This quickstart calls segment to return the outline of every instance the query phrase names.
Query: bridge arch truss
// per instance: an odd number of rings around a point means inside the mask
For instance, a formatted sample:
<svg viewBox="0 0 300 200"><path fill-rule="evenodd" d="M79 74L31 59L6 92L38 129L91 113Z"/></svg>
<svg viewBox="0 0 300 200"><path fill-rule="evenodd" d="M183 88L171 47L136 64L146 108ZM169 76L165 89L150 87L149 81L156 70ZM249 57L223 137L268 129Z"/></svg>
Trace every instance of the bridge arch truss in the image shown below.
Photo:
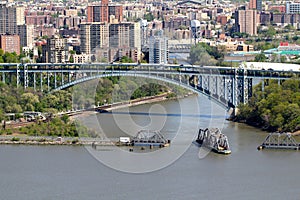
<svg viewBox="0 0 300 200"><path fill-rule="evenodd" d="M64 89L88 81L105 77L120 76L142 77L161 81L177 85L197 93L203 94L212 100L225 108L234 107L241 103L246 103L252 95L252 91L253 79L257 78L264 79L277 79L279 83L284 79L290 78L293 76L299 76L300 73L273 72L257 70L249 70L233 68L212 67L208 67L173 65L145 64L128 63L126 64L116 64L100 63L98 64L3 64L4 67L0 68L0 81L5 82L11 82L15 80L17 86L26 88L31 87L35 90L47 92L52 92ZM15 79L10 77L15 75Z"/></svg>

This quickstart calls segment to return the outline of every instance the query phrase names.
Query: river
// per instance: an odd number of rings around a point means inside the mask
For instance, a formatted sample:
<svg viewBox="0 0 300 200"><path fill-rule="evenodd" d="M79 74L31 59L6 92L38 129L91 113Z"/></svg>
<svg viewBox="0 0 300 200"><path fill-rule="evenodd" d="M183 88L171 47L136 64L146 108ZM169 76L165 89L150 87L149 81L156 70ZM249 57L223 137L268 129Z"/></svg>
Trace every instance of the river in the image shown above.
<svg viewBox="0 0 300 200"><path fill-rule="evenodd" d="M0 146L0 189L1 199L7 200L58 199L86 200L103 199L107 200L120 199L210 199L296 199L300 199L300 191L298 187L300 159L298 159L299 153L295 151L273 150L257 151L257 147L262 141L267 133L245 125L226 121L226 112L202 96L185 98L177 101L162 102L158 105L148 104L130 108L129 111L134 114L130 117L126 110L119 110L113 114L109 113L97 115L102 132L108 137L124 136L124 132L130 130L134 131L138 128L161 128L165 136L174 140L170 147L155 151L158 156L175 148L179 144L185 146L189 140L185 140L180 137L184 132L183 138L196 137L198 127L214 126L222 128L222 132L228 136L232 151L232 155L220 155L213 153L199 155L199 147L191 143L186 148L180 148L185 151L173 161L158 167L153 165L146 169L140 162L131 163L134 167L114 166L115 162L110 166L94 154L108 154L114 160L118 159L121 166L124 159L131 159L130 154L126 151L125 157L119 157L113 154L114 150L108 147L93 153L91 149L83 147L67 146L18 146L4 145ZM146 157L154 153L133 152L134 153ZM200 104L199 109L195 106L195 102ZM155 113L150 116L144 113ZM86 118L90 123L92 118ZM158 162L154 158L151 162ZM129 170L136 170L137 174ZM147 172L143 173L144 168Z"/></svg>

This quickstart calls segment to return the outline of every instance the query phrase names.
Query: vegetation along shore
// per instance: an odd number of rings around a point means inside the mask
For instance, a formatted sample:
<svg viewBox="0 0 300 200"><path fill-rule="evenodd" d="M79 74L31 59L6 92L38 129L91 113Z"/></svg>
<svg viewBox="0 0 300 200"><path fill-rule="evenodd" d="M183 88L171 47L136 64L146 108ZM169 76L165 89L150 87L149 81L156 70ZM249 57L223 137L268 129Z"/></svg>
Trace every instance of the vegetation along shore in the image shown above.
<svg viewBox="0 0 300 200"><path fill-rule="evenodd" d="M0 90L2 95L0 98L0 121L2 125L0 129L0 135L5 136L14 136L14 142L9 138L0 142L0 144L5 143L17 144L21 142L16 140L22 136L28 136L47 137L68 137L72 138L85 137L96 137L95 131L89 129L81 125L76 121L76 117L69 117L69 115L74 115L73 109L79 110L89 110L90 102L96 102L94 106L100 106L99 108L107 111L127 106L132 106L141 104L154 102L181 97L191 93L178 87L165 84L148 82L143 79L134 80L131 78L122 79L118 77L113 78L108 78L100 79L96 90L96 94L89 94L88 91L82 91L85 93L76 94L79 101L78 107L74 108L72 104L72 96L74 88L56 92L51 94L36 92L31 89L24 90L13 86L0 83ZM28 123L22 114L25 111L32 111L44 113L45 119L38 118ZM44 144L44 141L36 140L32 142ZM13 114L14 119L8 119L8 114ZM55 144L58 142L52 140L45 143ZM131 94L127 94L128 91L132 91ZM83 112L76 112L82 114L87 114ZM26 143L33 143L28 140ZM60 113L68 113L66 114L58 114ZM8 120L12 120L10 124ZM84 98L80 99L83 95ZM20 143L25 143L24 141Z"/></svg>
<svg viewBox="0 0 300 200"><path fill-rule="evenodd" d="M300 130L300 80L296 79L284 80L279 85L277 81L267 80L264 83L265 86L263 90L262 83L261 83L254 87L253 95L250 99L248 104L242 104L238 106L239 111L237 115L233 120L240 122L244 122L250 125L261 128L268 131L291 132L296 132Z"/></svg>

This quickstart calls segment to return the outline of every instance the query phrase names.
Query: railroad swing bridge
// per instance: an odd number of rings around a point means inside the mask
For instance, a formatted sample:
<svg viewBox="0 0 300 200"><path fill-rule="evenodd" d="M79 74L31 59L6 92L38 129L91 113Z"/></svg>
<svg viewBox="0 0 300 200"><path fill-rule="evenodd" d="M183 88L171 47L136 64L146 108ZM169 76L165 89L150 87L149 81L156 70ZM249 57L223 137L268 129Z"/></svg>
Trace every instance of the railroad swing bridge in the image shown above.
<svg viewBox="0 0 300 200"><path fill-rule="evenodd" d="M170 140L165 139L162 134L158 131L146 130L141 130L141 132L140 130L134 138L133 136L132 143L135 146L160 146L160 147L164 146L168 144L170 144Z"/></svg>
<svg viewBox="0 0 300 200"><path fill-rule="evenodd" d="M205 145L203 146L210 147L215 149L219 149L221 147L225 148L226 149L230 149L227 137L223 134L221 132L219 128L208 128L204 129L199 129L198 138L196 139L200 141Z"/></svg>
<svg viewBox="0 0 300 200"><path fill-rule="evenodd" d="M269 133L268 135L263 142L258 148L258 150L261 150L265 148L272 149L290 149L299 150L300 148L300 144L298 143L297 142L291 134L292 133L288 133L272 132L274 133Z"/></svg>
<svg viewBox="0 0 300 200"><path fill-rule="evenodd" d="M53 64L49 63L43 63L39 64L0 64L0 81L26 88L31 87L37 91L52 92L64 89L88 81L105 77L120 76L140 77L153 79L178 85L194 92L204 94L213 101L225 108L233 108L241 103L247 103L252 94L252 84L254 79L265 80L272 79L277 79L279 84L282 80L294 77L299 77L300 71L282 71L258 70L238 68L218 67L202 67L190 65L149 64L127 63L120 64L118 63L106 63L76 64L70 63L66 64L58 63ZM264 88L264 81L262 81L262 88Z"/></svg>

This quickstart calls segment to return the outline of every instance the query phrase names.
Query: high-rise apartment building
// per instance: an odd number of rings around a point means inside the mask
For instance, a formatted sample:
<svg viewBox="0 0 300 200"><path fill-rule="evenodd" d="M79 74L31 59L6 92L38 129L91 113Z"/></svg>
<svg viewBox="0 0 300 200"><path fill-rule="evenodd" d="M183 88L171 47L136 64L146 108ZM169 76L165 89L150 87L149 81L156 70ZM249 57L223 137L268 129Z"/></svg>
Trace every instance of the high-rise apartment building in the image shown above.
<svg viewBox="0 0 300 200"><path fill-rule="evenodd" d="M256 0L250 0L249 3L249 9L256 9Z"/></svg>
<svg viewBox="0 0 300 200"><path fill-rule="evenodd" d="M27 34L26 25L18 25L17 28L17 34L19 35L20 39L20 46L23 47L27 46Z"/></svg>
<svg viewBox="0 0 300 200"><path fill-rule="evenodd" d="M47 63L64 63L68 62L68 52L69 52L67 43L67 39L63 38L60 38L60 37L56 35L51 38L48 38L47 40L47 44L42 46L42 62Z"/></svg>
<svg viewBox="0 0 300 200"><path fill-rule="evenodd" d="M123 23L110 24L109 29L109 47L112 48L120 48L135 49L135 61L140 60L141 50L141 32L140 23L125 22L121 22Z"/></svg>
<svg viewBox="0 0 300 200"><path fill-rule="evenodd" d="M235 13L235 28L236 32L245 33L247 33L251 35L256 35L257 33L257 11L255 10L237 10Z"/></svg>
<svg viewBox="0 0 300 200"><path fill-rule="evenodd" d="M27 25L23 24L25 25L19 25L17 26L18 32L19 37L20 35L20 43L21 47L28 47L32 48L34 43L34 38L35 32L34 25Z"/></svg>
<svg viewBox="0 0 300 200"><path fill-rule="evenodd" d="M108 15L110 16L114 15L112 16L115 16L115 20L116 18L118 22L122 22L123 20L123 6L121 5L109 5L108 10Z"/></svg>
<svg viewBox="0 0 300 200"><path fill-rule="evenodd" d="M255 9L261 11L262 11L262 0L250 0L249 3L249 9Z"/></svg>
<svg viewBox="0 0 300 200"><path fill-rule="evenodd" d="M125 22L119 23L115 23L111 24L100 22L96 22L90 23L89 22L80 24L80 52L89 55L94 54L97 61L103 60L112 61L119 59L123 56L127 56L131 58L135 61L140 60L141 54L141 38L140 23Z"/></svg>
<svg viewBox="0 0 300 200"><path fill-rule="evenodd" d="M108 7L108 2L109 4L108 0L101 0L100 13L100 22L109 22L109 18Z"/></svg>
<svg viewBox="0 0 300 200"><path fill-rule="evenodd" d="M80 24L80 41L81 39L80 49L82 53L89 54L93 53L97 48L101 48L105 47L107 48L109 44L109 26L107 23L95 22L93 23L84 23Z"/></svg>
<svg viewBox="0 0 300 200"><path fill-rule="evenodd" d="M149 63L167 64L168 62L169 57L168 52L168 39L163 35L163 31L159 31L156 35L150 37L149 46Z"/></svg>
<svg viewBox="0 0 300 200"><path fill-rule="evenodd" d="M99 5L91 5L87 7L87 21L90 22L109 22L110 17L111 15L115 16L115 20L116 18L120 23L123 19L123 9L122 5L109 5L109 4L108 0L102 0L101 4Z"/></svg>
<svg viewBox="0 0 300 200"><path fill-rule="evenodd" d="M262 11L262 0L256 0L256 7L257 5L256 9L260 11Z"/></svg>
<svg viewBox="0 0 300 200"><path fill-rule="evenodd" d="M25 23L25 7L16 7L16 24L19 25L24 25Z"/></svg>
<svg viewBox="0 0 300 200"><path fill-rule="evenodd" d="M16 12L16 8L12 7L7 7L6 3L4 2L5 3L0 3L0 34L15 34L17 33L17 29Z"/></svg>
<svg viewBox="0 0 300 200"><path fill-rule="evenodd" d="M11 52L9 53L15 52L18 56L20 53L20 37L17 35L0 35L0 48L5 52Z"/></svg>

